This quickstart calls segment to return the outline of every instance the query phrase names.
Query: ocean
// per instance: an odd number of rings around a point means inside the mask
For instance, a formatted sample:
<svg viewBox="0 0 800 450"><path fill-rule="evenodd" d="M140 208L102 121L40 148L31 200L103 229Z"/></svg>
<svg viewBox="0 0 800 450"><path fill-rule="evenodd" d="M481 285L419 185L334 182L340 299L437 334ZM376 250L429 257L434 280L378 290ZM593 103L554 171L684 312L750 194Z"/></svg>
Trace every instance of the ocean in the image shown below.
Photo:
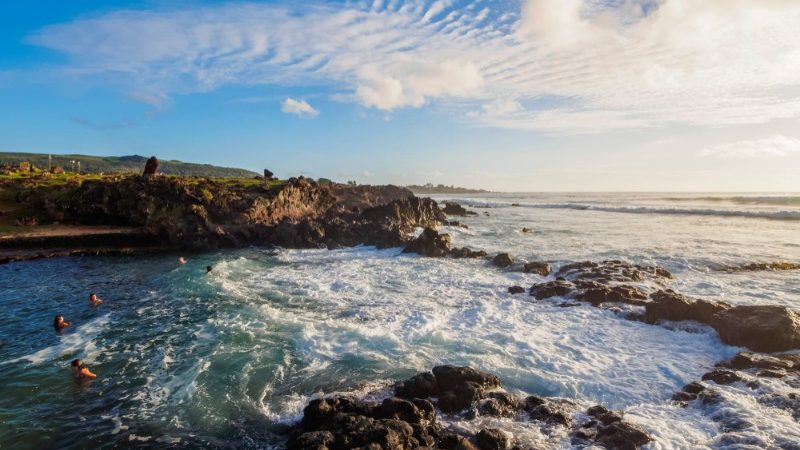
<svg viewBox="0 0 800 450"><path fill-rule="evenodd" d="M341 391L376 398L388 394L388 385L439 364L469 365L499 376L505 388L514 393L565 397L585 406L600 404L624 411L626 420L644 427L655 438L646 448L790 448L800 442L800 423L779 404L764 400L800 390L780 380L764 380L756 390L739 383L720 387L720 402L682 407L669 401L676 391L743 349L723 344L711 327L690 323L651 325L625 319L612 308L560 307L558 299L537 301L526 294L511 296L506 289L513 284L528 287L545 277L497 268L485 260L426 258L392 249L359 247L337 250L295 250L252 248L186 255L187 265L177 265L178 255L61 258L0 265L0 301L5 311L0 330L0 448L283 448L288 427L300 418L308 400ZM457 219L470 228L442 227L456 246L510 254L517 261L550 261L555 267L574 261L615 259L667 268L675 275L668 287L687 295L737 304L778 304L800 309L798 271L727 272L720 269L755 262L800 261L800 196L796 194L545 194L439 195L435 200L455 200L479 215ZM473 420L444 416L441 421L449 428L471 430L488 424L510 431L521 442L534 448L571 448L567 429L545 430L535 423L493 418ZM80 357L99 377L82 385L71 379L69 362ZM73 325L62 334L53 332L53 315L62 313ZM721 418L749 423L732 435ZM99 308L88 307L88 292L95 292L106 302Z"/></svg>

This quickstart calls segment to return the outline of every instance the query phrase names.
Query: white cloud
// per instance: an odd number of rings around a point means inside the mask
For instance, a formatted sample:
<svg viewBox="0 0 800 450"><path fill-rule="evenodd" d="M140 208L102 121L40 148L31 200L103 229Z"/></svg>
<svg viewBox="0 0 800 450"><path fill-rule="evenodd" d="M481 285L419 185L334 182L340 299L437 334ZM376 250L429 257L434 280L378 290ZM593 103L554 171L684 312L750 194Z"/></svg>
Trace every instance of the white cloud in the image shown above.
<svg viewBox="0 0 800 450"><path fill-rule="evenodd" d="M303 117L315 117L319 115L319 111L314 108L307 102L303 100L298 100L291 98L286 98L281 105L281 109L284 113L297 115Z"/></svg>
<svg viewBox="0 0 800 450"><path fill-rule="evenodd" d="M792 153L800 152L800 139L781 135L774 136L757 140L746 140L735 142L722 144L705 148L700 151L700 156L709 156L725 158L752 158L775 157L785 157Z"/></svg>
<svg viewBox="0 0 800 450"><path fill-rule="evenodd" d="M445 0L393 0L368 2L280 4L235 4L187 10L135 11L114 12L44 28L28 38L31 42L71 56L64 73L74 77L107 76L110 83L125 83L130 91L176 94L207 91L227 84L314 86L368 107L387 111L437 102L456 107L456 111L481 125L560 132L591 132L617 128L651 127L677 124L707 126L764 123L777 118L800 118L800 49L797 45L797 25L800 21L800 0L524 0L520 3L474 0L467 9Z"/></svg>
<svg viewBox="0 0 800 450"><path fill-rule="evenodd" d="M437 178L443 176L444 174L441 170L437 169L432 169L434 170L426 171L416 171L417 175L428 177Z"/></svg>

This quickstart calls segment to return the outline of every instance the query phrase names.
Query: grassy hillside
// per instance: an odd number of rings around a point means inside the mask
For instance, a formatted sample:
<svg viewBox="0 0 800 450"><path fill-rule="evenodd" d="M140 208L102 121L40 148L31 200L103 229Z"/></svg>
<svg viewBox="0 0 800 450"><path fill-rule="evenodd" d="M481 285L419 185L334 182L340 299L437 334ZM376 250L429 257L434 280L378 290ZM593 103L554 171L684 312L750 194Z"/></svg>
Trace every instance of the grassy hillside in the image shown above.
<svg viewBox="0 0 800 450"><path fill-rule="evenodd" d="M52 164L60 166L69 172L76 168L79 160L82 173L142 173L147 157L137 155L117 157L110 156L106 157L81 155L58 155L52 154ZM180 161L160 160L159 173L167 174L191 176L237 178L251 178L259 174L244 169L220 167L206 164L185 163ZM48 154L20 153L8 153L0 152L0 165L6 164L15 165L23 161L27 161L40 168L48 168Z"/></svg>

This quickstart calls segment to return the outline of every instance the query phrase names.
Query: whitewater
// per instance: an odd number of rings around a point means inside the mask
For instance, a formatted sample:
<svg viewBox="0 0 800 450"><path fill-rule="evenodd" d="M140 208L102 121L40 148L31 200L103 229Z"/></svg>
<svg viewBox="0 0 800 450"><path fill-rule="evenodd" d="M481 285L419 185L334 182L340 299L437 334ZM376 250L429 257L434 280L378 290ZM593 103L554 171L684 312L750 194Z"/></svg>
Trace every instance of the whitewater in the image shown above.
<svg viewBox="0 0 800 450"><path fill-rule="evenodd" d="M469 365L497 375L512 393L564 397L586 407L598 404L624 411L626 421L642 426L655 438L646 449L798 448L800 425L789 410L763 399L800 393L800 388L779 380L764 380L756 390L739 383L720 387L721 401L713 405L691 404L684 408L669 400L676 391L743 349L723 344L712 328L694 323L651 325L628 320L612 308L560 307L560 299L537 301L525 294L513 296L506 289L513 285L527 286L551 278L496 268L489 261L424 258L394 249L359 247L335 250L246 249L187 255L188 263L179 267L177 256L66 258L0 265L0 296L6 315L0 327L0 448L283 448L288 427L299 419L308 400L340 392L378 398L387 395L391 384L439 364ZM800 197L796 194L574 194L523 194L437 195L435 200L460 202L478 215L456 219L469 227L445 226L455 246L509 253L517 261L550 261L555 267L575 261L615 259L663 267L675 274L668 287L694 297L738 304L778 304L800 309L798 271L727 272L722 269L755 262L800 261ZM451 429L476 430L487 424L510 431L525 446L553 449L572 448L567 431L545 430L535 423L492 418L469 421L446 415L441 422ZM99 377L90 383L76 385L67 368L73 358L82 358ZM52 332L53 315L62 314L75 325L62 334ZM96 309L87 307L87 292L97 292L106 304ZM735 434L724 428L732 419L751 424Z"/></svg>

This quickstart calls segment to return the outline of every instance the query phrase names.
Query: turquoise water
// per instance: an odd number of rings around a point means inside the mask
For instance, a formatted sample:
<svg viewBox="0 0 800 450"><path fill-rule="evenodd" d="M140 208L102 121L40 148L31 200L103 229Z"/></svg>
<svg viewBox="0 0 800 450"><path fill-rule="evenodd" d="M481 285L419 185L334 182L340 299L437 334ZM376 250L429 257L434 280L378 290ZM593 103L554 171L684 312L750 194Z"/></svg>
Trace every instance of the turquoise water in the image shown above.
<svg viewBox="0 0 800 450"><path fill-rule="evenodd" d="M287 426L296 421L309 398L340 391L379 396L389 383L441 363L469 364L500 375L504 385L514 392L564 396L586 405L601 403L626 411L626 419L643 425L657 438L653 448L725 448L713 410L669 406L668 399L681 385L697 379L715 363L741 350L721 343L713 331L701 326L658 327L624 320L612 311L589 307L561 308L552 302L534 302L526 296L509 296L507 286L542 281L539 276L499 270L480 260L425 259L393 249L356 248L333 251L247 249L186 256L189 264L178 266L177 256L66 258L0 265L0 300L6 313L0 324L0 448L281 448ZM471 229L448 228L456 245L510 252L516 259L563 261L616 258L667 267L677 275L671 287L691 295L739 303L800 304L796 272L726 274L715 271L719 266L753 261L800 260L800 227L790 200L743 201L665 196L506 196L460 199L489 207L488 214L463 220ZM754 395L783 393L793 388L774 382L759 394L725 387L725 414L740 414L758 425L741 437L767 446L779 439L800 439L800 426L783 410L762 405ZM569 447L568 436L544 434L535 424L501 423L524 442L546 448ZM79 384L70 376L69 361L81 357L99 378ZM58 335L51 326L54 314L62 314L74 325ZM99 308L88 307L88 292L97 292L106 302ZM471 427L455 418L443 418L446 426ZM520 233L523 226L533 228L533 234Z"/></svg>

